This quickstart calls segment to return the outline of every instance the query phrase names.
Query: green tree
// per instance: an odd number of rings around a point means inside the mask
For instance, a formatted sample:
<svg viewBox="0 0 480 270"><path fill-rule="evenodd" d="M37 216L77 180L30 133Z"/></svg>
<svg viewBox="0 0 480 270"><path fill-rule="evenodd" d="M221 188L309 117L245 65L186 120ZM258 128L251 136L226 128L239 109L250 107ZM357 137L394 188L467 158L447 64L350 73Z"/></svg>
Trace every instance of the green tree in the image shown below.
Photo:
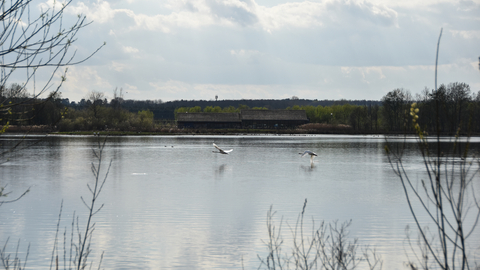
<svg viewBox="0 0 480 270"><path fill-rule="evenodd" d="M238 111L234 106L230 106L228 107L224 107L222 110L222 112L227 113L231 113L238 112Z"/></svg>
<svg viewBox="0 0 480 270"><path fill-rule="evenodd" d="M348 125L350 118L351 113L353 112L354 106L347 103L348 104L340 105L335 105L331 106L332 111L331 115L333 118L332 124L343 124Z"/></svg>
<svg viewBox="0 0 480 270"><path fill-rule="evenodd" d="M244 110L250 109L250 107L246 105L242 104L241 103L238 107L238 109L239 111Z"/></svg>
<svg viewBox="0 0 480 270"><path fill-rule="evenodd" d="M307 118L313 123L319 123L318 118L316 114L315 107L313 106L302 106L301 109L304 110L305 110Z"/></svg>
<svg viewBox="0 0 480 270"><path fill-rule="evenodd" d="M49 98L45 101L34 105L34 109L28 122L31 124L44 125L49 125L54 126L60 121L67 111L64 105L62 105L61 100L62 96L60 92L55 92L57 93L52 92Z"/></svg>
<svg viewBox="0 0 480 270"><path fill-rule="evenodd" d="M203 109L203 112L218 113L222 112L222 108L218 106L212 107L213 106L208 106Z"/></svg>
<svg viewBox="0 0 480 270"><path fill-rule="evenodd" d="M318 123L325 123L332 124L334 119L333 118L333 111L331 107L325 107L320 105L315 108L315 117L314 121Z"/></svg>
<svg viewBox="0 0 480 270"><path fill-rule="evenodd" d="M195 113L202 112L202 110L200 106L194 106L196 107L192 107L188 109L188 112L191 113Z"/></svg>
<svg viewBox="0 0 480 270"><path fill-rule="evenodd" d="M401 89L395 89L385 95L382 99L383 109L383 113L385 128L390 131L401 131L404 129L404 125L406 118L409 104L412 102L411 94L407 90Z"/></svg>
<svg viewBox="0 0 480 270"><path fill-rule="evenodd" d="M103 100L105 97L104 93L102 92L97 91L93 90L95 91L91 91L88 97L91 103L91 105L90 107L93 114L93 117L97 119L100 118L99 112L104 103Z"/></svg>
<svg viewBox="0 0 480 270"><path fill-rule="evenodd" d="M366 118L367 113L366 108L362 106L354 106L351 114L350 115L350 124L354 130L365 130L369 129L366 126L367 120L366 122L367 116Z"/></svg>
<svg viewBox="0 0 480 270"><path fill-rule="evenodd" d="M144 130L149 130L153 128L154 118L154 113L149 110L143 110L138 112L138 115L140 119L140 128Z"/></svg>
<svg viewBox="0 0 480 270"><path fill-rule="evenodd" d="M448 118L450 121L450 132L455 133L457 128L459 127L466 129L466 125L465 125L468 120L467 105L472 99L469 85L465 83L454 82L456 83L451 83L447 86L448 108L449 108L448 113L449 114Z"/></svg>

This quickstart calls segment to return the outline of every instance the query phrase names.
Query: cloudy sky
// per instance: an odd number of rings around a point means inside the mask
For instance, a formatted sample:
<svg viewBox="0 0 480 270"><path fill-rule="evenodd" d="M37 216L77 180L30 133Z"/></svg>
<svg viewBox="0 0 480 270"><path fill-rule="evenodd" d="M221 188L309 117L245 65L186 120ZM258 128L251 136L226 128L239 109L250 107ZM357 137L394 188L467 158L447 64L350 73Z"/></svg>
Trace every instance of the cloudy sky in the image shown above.
<svg viewBox="0 0 480 270"><path fill-rule="evenodd" d="M74 0L68 10L68 15L74 17L78 14L85 14L93 23L82 31L75 44L80 56L92 51L106 41L106 46L91 59L80 65L69 68L67 81L61 91L64 98L76 100L87 97L91 90L103 92L111 99L115 88L122 89L126 99L169 101L179 99L212 100L217 94L219 99L281 99L295 96L308 99L364 99L379 100L388 92L396 88L404 88L415 94L426 88L434 88L434 69L437 40L443 27L439 58L439 83L464 82L470 85L472 92L480 91L480 0L469 1L439 0L404 0L400 1L378 0L324 0L320 1L268 0L114 0L80 1Z"/></svg>

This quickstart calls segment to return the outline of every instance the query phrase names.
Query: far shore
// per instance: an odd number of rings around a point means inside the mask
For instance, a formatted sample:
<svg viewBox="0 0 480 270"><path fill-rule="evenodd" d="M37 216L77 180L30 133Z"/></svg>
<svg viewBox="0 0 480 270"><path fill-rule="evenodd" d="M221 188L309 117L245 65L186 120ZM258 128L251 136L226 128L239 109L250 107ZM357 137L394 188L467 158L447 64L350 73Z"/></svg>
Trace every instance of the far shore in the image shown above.
<svg viewBox="0 0 480 270"><path fill-rule="evenodd" d="M148 130L110 130L70 131L58 131L55 127L47 126L9 126L4 134L19 134L42 135L50 134L51 135L86 135L109 136L137 136L170 135L259 135L304 135L313 134L336 135L414 135L414 133L383 131L376 132L372 131L355 130L348 126L341 125L315 124L311 123L294 129L203 129L199 128L181 129L174 127L165 127ZM453 136L456 134L442 134L442 136ZM480 134L469 134L472 136L477 136Z"/></svg>

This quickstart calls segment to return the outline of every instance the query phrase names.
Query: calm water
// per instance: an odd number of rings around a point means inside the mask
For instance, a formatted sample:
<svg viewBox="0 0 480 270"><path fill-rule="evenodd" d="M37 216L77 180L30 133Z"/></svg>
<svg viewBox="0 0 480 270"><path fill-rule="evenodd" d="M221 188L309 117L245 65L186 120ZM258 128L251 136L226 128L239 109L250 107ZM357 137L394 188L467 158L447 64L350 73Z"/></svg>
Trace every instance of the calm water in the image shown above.
<svg viewBox="0 0 480 270"><path fill-rule="evenodd" d="M105 186L98 200L104 207L94 218L96 229L94 233L91 259L98 264L100 252L105 251L102 266L106 269L242 269L256 269L259 265L258 255L265 257L266 248L262 241L267 239L266 214L271 205L276 212L277 226L283 216L285 239L290 236L287 224L293 225L307 198L306 217L316 219L315 223L352 220L349 237L359 239L359 244L375 247L384 260L384 269L403 269L406 258L405 227L413 224L399 179L393 174L384 151L385 141L383 137L361 136L149 136L145 137L109 137L104 152L104 167L112 159L112 165ZM8 161L0 165L1 184L13 192L8 197L12 199L30 186L32 190L18 202L1 206L0 239L2 245L10 237L7 250L14 251L20 238L20 252L25 252L29 243L31 247L27 266L33 269L49 269L60 206L64 201L60 229L70 231L72 214L76 211L81 227L85 224L87 211L80 198L90 198L87 184L94 180L89 166L94 159L92 151L98 141L97 137L50 136L38 142L36 137L29 137L27 141L31 146L14 152ZM423 177L421 158L414 149L414 140L410 140L403 155L411 178ZM300 158L298 154L308 149L319 154L312 166L308 157ZM213 154L213 142L226 149L235 149L230 155ZM480 242L478 230L473 236L474 242ZM479 149L480 140L476 140L473 149ZM5 145L12 141L4 137L1 142ZM287 252L291 249L284 245L283 250ZM480 188L477 176L476 187Z"/></svg>

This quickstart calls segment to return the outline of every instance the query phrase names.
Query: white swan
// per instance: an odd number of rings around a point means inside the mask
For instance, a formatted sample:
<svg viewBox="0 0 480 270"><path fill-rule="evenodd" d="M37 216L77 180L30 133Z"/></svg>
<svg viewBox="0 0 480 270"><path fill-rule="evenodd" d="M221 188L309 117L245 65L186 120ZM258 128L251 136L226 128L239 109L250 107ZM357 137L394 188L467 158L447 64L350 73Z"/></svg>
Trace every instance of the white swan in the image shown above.
<svg viewBox="0 0 480 270"><path fill-rule="evenodd" d="M219 150L217 151L213 151L211 152L223 154L227 154L233 151L233 149L228 150L224 150L220 148L214 143L213 142L213 146L217 149Z"/></svg>
<svg viewBox="0 0 480 270"><path fill-rule="evenodd" d="M305 155L310 155L310 160L312 164L313 162L313 160L315 156L316 158L317 154L309 150L307 150L303 153L298 153L302 156L301 157L307 156Z"/></svg>

